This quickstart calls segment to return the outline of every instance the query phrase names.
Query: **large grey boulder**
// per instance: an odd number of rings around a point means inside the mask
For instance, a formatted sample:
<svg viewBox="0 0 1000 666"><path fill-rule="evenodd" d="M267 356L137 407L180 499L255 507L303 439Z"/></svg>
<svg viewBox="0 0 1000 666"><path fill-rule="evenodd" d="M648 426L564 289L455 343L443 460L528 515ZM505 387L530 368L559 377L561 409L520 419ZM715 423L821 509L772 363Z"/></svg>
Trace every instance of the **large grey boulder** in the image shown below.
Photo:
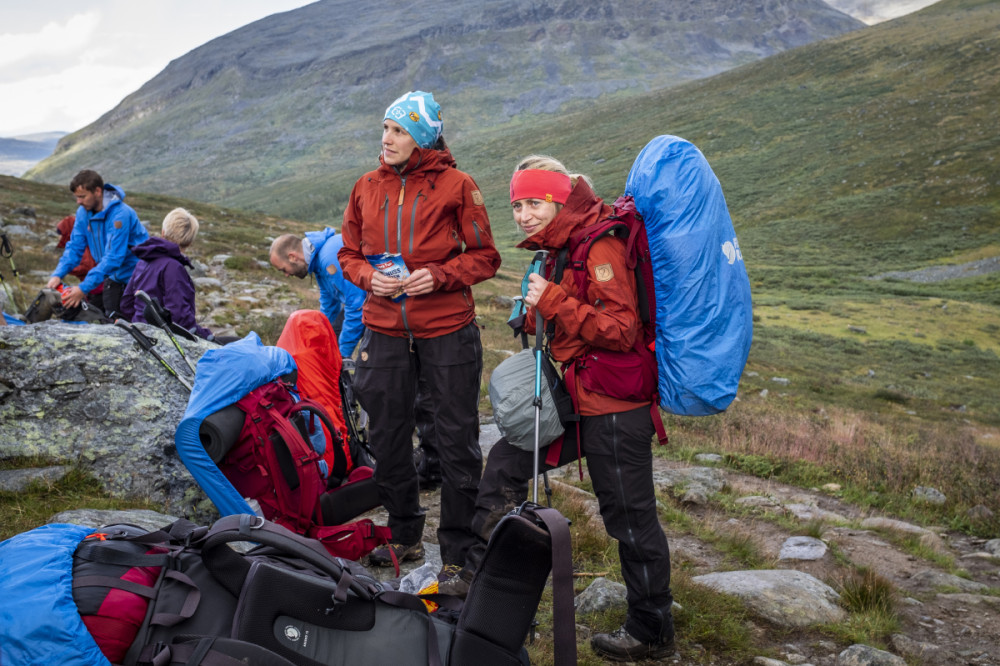
<svg viewBox="0 0 1000 666"><path fill-rule="evenodd" d="M838 606L839 594L823 582L806 573L794 570L750 570L744 571L718 572L694 577L692 583L703 585L721 593L735 596L743 600L749 609L764 618L780 626L797 628L843 621L848 614Z"/></svg>
<svg viewBox="0 0 1000 666"><path fill-rule="evenodd" d="M170 514L209 520L214 511L180 460L174 446L174 433L186 408L189 393L150 353L140 350L125 330L109 325L82 325L48 321L35 325L0 327L0 459L37 458L41 465L76 465L88 470L103 481L109 492L118 497L150 499ZM181 374L188 369L165 333L154 327L138 323L141 330L157 341L156 350ZM189 358L195 362L212 344L180 340Z"/></svg>

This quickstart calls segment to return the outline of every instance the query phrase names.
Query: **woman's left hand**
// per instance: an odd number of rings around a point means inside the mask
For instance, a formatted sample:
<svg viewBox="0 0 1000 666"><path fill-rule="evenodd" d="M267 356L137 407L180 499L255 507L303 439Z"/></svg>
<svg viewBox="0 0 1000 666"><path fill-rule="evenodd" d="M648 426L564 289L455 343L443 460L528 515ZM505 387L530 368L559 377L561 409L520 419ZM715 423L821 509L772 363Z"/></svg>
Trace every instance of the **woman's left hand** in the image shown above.
<svg viewBox="0 0 1000 666"><path fill-rule="evenodd" d="M434 278L430 271L424 267L413 272L403 283L403 288L408 296L413 296L428 294L435 290Z"/></svg>
<svg viewBox="0 0 1000 666"><path fill-rule="evenodd" d="M524 298L524 302L531 306L537 306L537 305L549 283L546 279L537 273L534 273L529 276L529 284L527 293Z"/></svg>

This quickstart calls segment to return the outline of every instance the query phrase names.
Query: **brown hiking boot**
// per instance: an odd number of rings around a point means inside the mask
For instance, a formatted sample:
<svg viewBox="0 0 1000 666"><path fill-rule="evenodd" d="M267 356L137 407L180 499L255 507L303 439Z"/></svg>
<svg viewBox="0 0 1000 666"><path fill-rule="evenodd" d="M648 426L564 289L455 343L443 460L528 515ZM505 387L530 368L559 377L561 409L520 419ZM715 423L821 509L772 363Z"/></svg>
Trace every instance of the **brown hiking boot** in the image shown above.
<svg viewBox="0 0 1000 666"><path fill-rule="evenodd" d="M593 636L591 642L592 649L599 655L613 661L635 661L647 659L663 659L675 654L675 644L673 638L652 643L645 643L634 638L623 626L611 633L598 633Z"/></svg>
<svg viewBox="0 0 1000 666"><path fill-rule="evenodd" d="M463 599L467 596L473 577L473 572L453 564L444 565L438 575L438 593L457 597Z"/></svg>
<svg viewBox="0 0 1000 666"><path fill-rule="evenodd" d="M396 562L401 563L405 561L424 559L424 550L422 541L412 545L408 545L392 542L374 549L369 555L369 562L372 566L387 567L392 567L397 564L393 560L392 553L395 553Z"/></svg>

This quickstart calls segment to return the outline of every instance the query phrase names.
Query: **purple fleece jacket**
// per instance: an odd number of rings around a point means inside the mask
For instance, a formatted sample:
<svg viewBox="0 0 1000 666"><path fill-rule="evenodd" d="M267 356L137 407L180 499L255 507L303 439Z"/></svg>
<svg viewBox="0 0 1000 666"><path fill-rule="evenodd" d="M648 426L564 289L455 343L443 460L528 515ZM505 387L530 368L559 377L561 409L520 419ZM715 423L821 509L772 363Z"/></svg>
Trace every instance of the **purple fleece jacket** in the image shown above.
<svg viewBox="0 0 1000 666"><path fill-rule="evenodd" d="M161 237L152 237L131 250L140 259L125 290L120 303L121 316L134 322L147 322L144 315L145 303L135 298L135 293L140 290L157 299L164 308L170 312L173 322L205 338L211 336L211 331L196 324L195 311L195 294L194 285L185 267L192 265L187 257L182 254L178 245Z"/></svg>

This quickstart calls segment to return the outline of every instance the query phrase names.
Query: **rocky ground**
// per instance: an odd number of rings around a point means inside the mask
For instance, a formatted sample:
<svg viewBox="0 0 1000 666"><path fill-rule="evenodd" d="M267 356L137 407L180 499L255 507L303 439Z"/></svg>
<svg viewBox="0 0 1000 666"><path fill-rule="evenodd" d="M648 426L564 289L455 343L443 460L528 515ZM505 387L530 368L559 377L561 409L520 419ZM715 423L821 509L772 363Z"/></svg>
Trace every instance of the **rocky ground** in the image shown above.
<svg viewBox="0 0 1000 666"><path fill-rule="evenodd" d="M654 479L661 492L677 500L694 523L713 534L747 535L768 563L763 570L729 571L734 567L712 542L670 524L666 525L675 575L682 570L696 583L738 596L746 605L752 631L762 654L752 660L757 666L805 665L823 666L933 664L1000 665L1000 539L979 539L937 528L926 528L868 513L837 498L835 489L803 489L725 470L710 455L693 465L654 457ZM857 567L867 567L896 589L900 627L882 651L870 646L856 646L809 627L814 622L849 622L835 592ZM422 492L422 504L429 510L425 534L426 560L403 565L404 584L413 592L435 575L441 564L435 540L440 492ZM555 493L579 495L598 529L602 529L594 496L570 484L576 474L576 467L550 474ZM686 640L680 623L677 653L662 664L708 663L731 664L723 658L706 659L702 646ZM622 586L598 578L592 589L611 590L610 598L586 590L577 596L577 604L624 604ZM121 522L121 517L72 512L53 519L85 524ZM912 554L902 544L907 535L937 557L932 560ZM497 436L495 426L485 425L482 439L487 450ZM163 520L162 514L127 518L127 522L146 520L150 529ZM391 568L372 570L380 578L395 577ZM383 524L385 513L379 509L366 515ZM589 630L578 625L584 639ZM821 538L802 536L808 532Z"/></svg>
<svg viewBox="0 0 1000 666"><path fill-rule="evenodd" d="M882 652L860 648L843 655L850 645L796 624L795 618L782 618L782 612L810 617L824 604L811 596L810 586L800 587L803 580L788 578L788 588L757 590L745 594L758 644L768 647L771 657L760 656L753 662L761 666L801 665L830 666L852 664L1000 664L1000 540L989 541L932 527L928 529L868 513L835 497L835 492L789 486L707 465L703 468L654 457L654 476L660 488L682 501L685 513L716 533L748 534L776 572L801 572L835 589L857 567L866 567L896 588L900 628L886 647L899 661ZM695 578L732 568L715 546L693 535L666 525L674 571L683 566ZM821 525L821 541L826 547L817 559L798 559L789 542L817 524ZM958 576L926 559L910 554L901 544L905 536L912 535L923 545L955 564ZM429 514L425 534L429 562L435 558L434 533L439 505L439 492L423 492L422 497ZM702 647L688 643L679 632L677 655L661 663L682 664L698 659ZM596 498L560 480L559 472L551 474L555 492L582 495L591 505L596 527L602 527L596 508ZM773 518L782 514L803 529L782 528ZM752 509L740 518L723 506L734 504ZM403 573L417 570L424 563L407 563ZM815 552L803 547L797 552L804 557L815 557ZM570 465L564 481L572 481L577 469ZM743 586L736 584L727 591L744 596ZM370 514L377 522L385 517L378 511ZM393 576L391 570L380 570L381 576ZM439 561L424 569L435 569Z"/></svg>

